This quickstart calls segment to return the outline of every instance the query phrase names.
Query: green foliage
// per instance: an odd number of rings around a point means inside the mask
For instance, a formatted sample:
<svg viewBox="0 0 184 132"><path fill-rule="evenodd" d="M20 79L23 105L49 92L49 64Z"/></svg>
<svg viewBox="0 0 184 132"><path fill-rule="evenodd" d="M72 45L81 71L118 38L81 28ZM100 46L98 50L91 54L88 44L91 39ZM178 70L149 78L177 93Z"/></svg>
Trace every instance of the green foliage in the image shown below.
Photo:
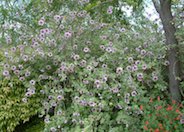
<svg viewBox="0 0 184 132"><path fill-rule="evenodd" d="M7 132L13 131L15 127L19 124L20 120L24 122L29 120L29 118L37 113L40 107L40 102L39 98L32 97L29 101L30 102L26 104L22 102L22 97L23 97L25 93L25 89L24 88L17 79L12 79L11 82L7 80L5 80L1 81L1 85L0 96L1 100L0 105L1 103L0 116L0 125L1 131L9 131Z"/></svg>
<svg viewBox="0 0 184 132"><path fill-rule="evenodd" d="M36 1L31 0L30 3L24 3L22 9L11 7L20 14L15 17L14 12L11 14L7 14L6 24L1 27L4 34L0 39L6 44L0 54L0 74L0 127L2 131L13 131L16 126L22 121L28 121L30 117L37 114L44 119L44 131L47 132L54 131L71 132L107 132L134 131L139 132L144 131L144 122L148 120L152 122L148 127L155 130L160 122L169 129L175 130L172 125L168 125L168 121L161 117L158 117L154 108L161 105L165 108L167 105L169 95L167 89L167 83L165 77L167 68L169 64L166 58L167 47L163 43L162 35L158 34L157 27L151 23L143 20L143 26L129 26L123 25L116 16L117 1L104 1L94 0L90 1L76 0L72 2L68 0L54 0L44 1L40 0ZM160 111L173 120L170 115L176 116L178 113L168 111L167 108ZM156 99L158 95L166 101L156 101L152 104L149 104L150 98ZM136 8L141 5L136 1L129 0L126 2ZM34 127L24 131L36 131L43 126L41 122L34 130ZM177 122L173 121L176 126L177 123L179 131L182 125ZM177 36L181 39L183 33L180 31ZM17 24L18 26L11 27L10 24ZM154 116L149 117L150 112ZM50 110L54 110L52 115ZM157 122L154 125L153 121Z"/></svg>
<svg viewBox="0 0 184 132"><path fill-rule="evenodd" d="M22 100L25 96L26 88L24 84L16 77L18 76L13 75L9 77L5 78L1 75L0 78L0 122L0 127L2 132L9 132L13 131L16 126L22 121L24 122L28 121L30 117L38 113L39 110L41 106L40 99L41 99L41 95L36 94L27 101L27 103L23 102L23 100ZM3 64L5 64L7 62L4 56L0 63L1 67L0 72L3 73ZM38 90L40 89L38 86Z"/></svg>
<svg viewBox="0 0 184 132"><path fill-rule="evenodd" d="M16 128L15 132L23 132L21 131L28 132L42 132L44 128L44 123L42 119L37 117L34 117L30 119L31 120L25 123L26 124L21 124Z"/></svg>

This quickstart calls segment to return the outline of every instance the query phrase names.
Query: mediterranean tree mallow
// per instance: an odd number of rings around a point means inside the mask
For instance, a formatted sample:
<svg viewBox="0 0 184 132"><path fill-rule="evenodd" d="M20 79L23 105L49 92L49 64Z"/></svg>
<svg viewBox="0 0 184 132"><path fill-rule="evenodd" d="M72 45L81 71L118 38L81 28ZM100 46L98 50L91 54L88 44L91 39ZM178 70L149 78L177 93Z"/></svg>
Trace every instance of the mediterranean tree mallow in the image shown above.
<svg viewBox="0 0 184 132"><path fill-rule="evenodd" d="M7 96L3 94L7 87L9 95L11 101L14 100L15 93L20 106L3 109L1 113L11 110L23 109L28 113L24 113L27 118L33 114L37 114L44 119L45 127L44 131L48 132L51 131L75 132L88 131L112 131L116 132L123 131L145 131L161 129L157 127L161 122L163 130L174 131L175 129L182 130L182 105L177 107L177 104L167 104L168 99L162 100L168 98L167 83L165 77L164 69L170 65L166 58L167 48L164 44L163 40L156 30L153 30L154 26L149 23L146 28L125 26L118 22L110 22L106 23L100 19L101 14L94 18L90 16L90 13L85 10L85 6L90 2L86 0L63 1L49 0L47 1L31 1L23 6L24 15L20 15L15 19L11 19L5 27L5 38L12 38L9 40L17 40L14 45L14 41L8 41L6 48L2 48L1 70L1 78L6 85L2 85L0 89L3 105L6 104ZM11 118L1 118L0 120L3 130L13 131L18 122L26 118L17 118L16 123L11 124ZM161 111L155 112L155 109L162 109L158 106L164 106L162 112L167 115L171 113L174 113L174 117L168 116L169 120L162 119L156 116ZM104 7L106 10L105 15L113 15L114 6L110 4ZM173 123L179 127L166 126L176 115L178 119ZM9 29L9 23L16 24L13 31ZM27 18L29 24L25 24L21 20ZM29 110L23 108L28 105ZM155 120L157 120L156 124L151 123ZM152 113L151 119L147 117ZM177 110L177 113L170 110ZM19 115L23 114L19 111ZM156 101L153 103L149 102Z"/></svg>

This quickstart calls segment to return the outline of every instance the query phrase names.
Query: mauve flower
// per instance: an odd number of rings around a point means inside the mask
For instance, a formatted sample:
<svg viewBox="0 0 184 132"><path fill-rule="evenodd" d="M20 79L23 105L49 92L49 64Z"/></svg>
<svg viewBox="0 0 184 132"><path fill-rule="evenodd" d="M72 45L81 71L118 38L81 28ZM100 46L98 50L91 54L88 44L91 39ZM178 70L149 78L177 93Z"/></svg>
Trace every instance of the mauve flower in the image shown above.
<svg viewBox="0 0 184 132"><path fill-rule="evenodd" d="M23 65L18 65L19 69L22 70L23 69Z"/></svg>
<svg viewBox="0 0 184 132"><path fill-rule="evenodd" d="M50 121L48 117L47 116L44 120L45 123L49 123Z"/></svg>
<svg viewBox="0 0 184 132"><path fill-rule="evenodd" d="M26 96L28 97L32 95L31 94L30 92L26 92L25 95Z"/></svg>
<svg viewBox="0 0 184 132"><path fill-rule="evenodd" d="M130 93L126 93L125 96L126 98L130 97Z"/></svg>
<svg viewBox="0 0 184 132"><path fill-rule="evenodd" d="M64 25L63 26L62 24L58 27L63 30L65 28Z"/></svg>
<svg viewBox="0 0 184 132"><path fill-rule="evenodd" d="M39 38L45 38L45 34L41 33L40 35L39 33ZM36 43L38 42L34 42L33 45ZM36 47L35 45L34 47ZM38 45L38 44L37 43L37 45Z"/></svg>
<svg viewBox="0 0 184 132"><path fill-rule="evenodd" d="M29 91L31 95L35 94L35 89L30 89Z"/></svg>
<svg viewBox="0 0 184 132"><path fill-rule="evenodd" d="M135 62L136 65L140 64L140 61L138 60L136 61Z"/></svg>
<svg viewBox="0 0 184 132"><path fill-rule="evenodd" d="M146 50L141 50L141 55L145 55L146 54Z"/></svg>
<svg viewBox="0 0 184 132"><path fill-rule="evenodd" d="M57 103L55 102L53 102L52 101L51 106L56 107L57 105Z"/></svg>
<svg viewBox="0 0 184 132"><path fill-rule="evenodd" d="M60 21L61 17L60 15L55 15L54 18L57 22Z"/></svg>
<svg viewBox="0 0 184 132"><path fill-rule="evenodd" d="M86 47L82 50L86 53L90 51L91 50L87 47Z"/></svg>
<svg viewBox="0 0 184 132"><path fill-rule="evenodd" d="M27 55L23 55L22 59L26 62L27 60L28 62L28 56Z"/></svg>
<svg viewBox="0 0 184 132"><path fill-rule="evenodd" d="M112 51L112 47L107 47L106 50L107 52L112 53L113 49Z"/></svg>
<svg viewBox="0 0 184 132"><path fill-rule="evenodd" d="M82 66L82 67L86 65L86 61L85 60L81 60L83 61L80 61L80 66Z"/></svg>
<svg viewBox="0 0 184 132"><path fill-rule="evenodd" d="M47 70L50 70L51 68L50 64L49 66L48 64L46 67Z"/></svg>
<svg viewBox="0 0 184 132"><path fill-rule="evenodd" d="M52 95L50 95L49 94L48 99L52 100L50 99L53 99Z"/></svg>
<svg viewBox="0 0 184 132"><path fill-rule="evenodd" d="M22 98L22 101L25 103L27 103L27 98Z"/></svg>
<svg viewBox="0 0 184 132"><path fill-rule="evenodd" d="M105 82L109 79L108 78L105 74L102 78L102 81Z"/></svg>
<svg viewBox="0 0 184 132"><path fill-rule="evenodd" d="M84 85L85 84L89 84L89 81L87 80L83 80Z"/></svg>
<svg viewBox="0 0 184 132"><path fill-rule="evenodd" d="M45 38L41 37L38 39L42 42L44 42Z"/></svg>
<svg viewBox="0 0 184 132"><path fill-rule="evenodd" d="M11 68L14 72L16 70L16 66L13 65Z"/></svg>
<svg viewBox="0 0 184 132"><path fill-rule="evenodd" d="M100 85L101 81L100 83L100 80L95 80L94 84L95 82L95 85Z"/></svg>
<svg viewBox="0 0 184 132"><path fill-rule="evenodd" d="M123 72L123 68L122 67L118 67L116 70L117 75L118 74L121 74Z"/></svg>
<svg viewBox="0 0 184 132"><path fill-rule="evenodd" d="M120 34L116 34L114 35L116 40L117 39L120 37Z"/></svg>
<svg viewBox="0 0 184 132"><path fill-rule="evenodd" d="M113 6L110 6L107 8L112 10L113 8Z"/></svg>
<svg viewBox="0 0 184 132"><path fill-rule="evenodd" d="M92 107L96 106L96 103L91 101L87 104Z"/></svg>
<svg viewBox="0 0 184 132"><path fill-rule="evenodd" d="M94 20L90 20L89 22L90 24L94 24L95 23Z"/></svg>
<svg viewBox="0 0 184 132"><path fill-rule="evenodd" d="M40 19L38 22L38 25L43 26L45 23L44 19Z"/></svg>
<svg viewBox="0 0 184 132"><path fill-rule="evenodd" d="M131 57L129 57L128 60L129 63L132 63L133 62L133 58Z"/></svg>
<svg viewBox="0 0 184 132"><path fill-rule="evenodd" d="M180 120L180 123L183 124L184 124L184 116L182 116Z"/></svg>
<svg viewBox="0 0 184 132"><path fill-rule="evenodd" d="M58 95L57 98L59 101L63 99L63 96L62 95Z"/></svg>
<svg viewBox="0 0 184 132"><path fill-rule="evenodd" d="M19 70L15 70L14 73L14 74L19 75L20 71Z"/></svg>
<svg viewBox="0 0 184 132"><path fill-rule="evenodd" d="M6 38L6 41L8 44L12 43L12 39L10 38Z"/></svg>
<svg viewBox="0 0 184 132"><path fill-rule="evenodd" d="M138 69L137 65L133 65L132 67L132 71L137 71Z"/></svg>
<svg viewBox="0 0 184 132"><path fill-rule="evenodd" d="M30 80L30 84L33 85L35 85L36 82L34 80Z"/></svg>
<svg viewBox="0 0 184 132"><path fill-rule="evenodd" d="M132 67L130 66L128 66L126 67L127 71L132 71Z"/></svg>
<svg viewBox="0 0 184 132"><path fill-rule="evenodd" d="M136 51L139 52L140 52L140 48L138 47L136 47Z"/></svg>
<svg viewBox="0 0 184 132"><path fill-rule="evenodd" d="M143 64L142 67L143 70L146 70L147 69L147 65L145 64Z"/></svg>
<svg viewBox="0 0 184 132"><path fill-rule="evenodd" d="M10 67L9 64L4 64L4 68L7 69Z"/></svg>
<svg viewBox="0 0 184 132"><path fill-rule="evenodd" d="M24 77L20 77L19 79L20 81L24 81L26 79Z"/></svg>
<svg viewBox="0 0 184 132"><path fill-rule="evenodd" d="M154 75L152 78L153 81L157 81L158 80L158 76Z"/></svg>
<svg viewBox="0 0 184 132"><path fill-rule="evenodd" d="M125 28L119 28L120 33L121 32L124 32L125 30Z"/></svg>
<svg viewBox="0 0 184 132"><path fill-rule="evenodd" d="M61 115L62 114L62 110L58 110L57 113L57 115Z"/></svg>
<svg viewBox="0 0 184 132"><path fill-rule="evenodd" d="M76 54L77 55L74 55L73 59L75 60L79 60L80 58L80 56Z"/></svg>
<svg viewBox="0 0 184 132"><path fill-rule="evenodd" d="M100 36L101 39L106 40L107 38L107 36L103 35L105 36Z"/></svg>
<svg viewBox="0 0 184 132"><path fill-rule="evenodd" d="M102 68L107 68L107 65L106 64L102 64Z"/></svg>
<svg viewBox="0 0 184 132"><path fill-rule="evenodd" d="M130 102L129 98L125 98L125 101L124 99L125 103L129 104Z"/></svg>
<svg viewBox="0 0 184 132"><path fill-rule="evenodd" d="M88 65L87 68L87 70L91 71L93 69L92 66Z"/></svg>
<svg viewBox="0 0 184 132"><path fill-rule="evenodd" d="M107 48L103 45L100 45L100 49L105 50Z"/></svg>
<svg viewBox="0 0 184 132"><path fill-rule="evenodd" d="M138 73L137 76L138 79L143 79L143 73Z"/></svg>
<svg viewBox="0 0 184 132"><path fill-rule="evenodd" d="M9 71L5 70L3 72L4 77L5 76L9 76Z"/></svg>
<svg viewBox="0 0 184 132"><path fill-rule="evenodd" d="M117 88L113 88L112 91L114 93L119 93L119 89Z"/></svg>
<svg viewBox="0 0 184 132"><path fill-rule="evenodd" d="M87 106L87 101L83 100L81 100L80 99L79 104L83 106Z"/></svg>
<svg viewBox="0 0 184 132"><path fill-rule="evenodd" d="M70 32L65 32L64 34L65 38L70 38L72 35L72 33Z"/></svg>
<svg viewBox="0 0 184 132"><path fill-rule="evenodd" d="M169 64L169 61L165 61L164 64L166 66L170 65Z"/></svg>
<svg viewBox="0 0 184 132"><path fill-rule="evenodd" d="M25 72L25 77L29 77L31 73L28 71Z"/></svg>
<svg viewBox="0 0 184 132"><path fill-rule="evenodd" d="M73 45L73 49L76 50L78 49L78 47L75 43L75 45ZM83 51L84 51L84 50L83 49Z"/></svg>
<svg viewBox="0 0 184 132"><path fill-rule="evenodd" d="M11 50L13 52L17 51L16 50L16 47L12 47Z"/></svg>
<svg viewBox="0 0 184 132"><path fill-rule="evenodd" d="M132 91L131 94L132 96L136 96L137 94L137 92L136 91Z"/></svg>
<svg viewBox="0 0 184 132"><path fill-rule="evenodd" d="M52 57L53 55L50 51L48 54L49 57Z"/></svg>
<svg viewBox="0 0 184 132"><path fill-rule="evenodd" d="M110 9L108 9L107 12L108 14L112 14L114 12Z"/></svg>

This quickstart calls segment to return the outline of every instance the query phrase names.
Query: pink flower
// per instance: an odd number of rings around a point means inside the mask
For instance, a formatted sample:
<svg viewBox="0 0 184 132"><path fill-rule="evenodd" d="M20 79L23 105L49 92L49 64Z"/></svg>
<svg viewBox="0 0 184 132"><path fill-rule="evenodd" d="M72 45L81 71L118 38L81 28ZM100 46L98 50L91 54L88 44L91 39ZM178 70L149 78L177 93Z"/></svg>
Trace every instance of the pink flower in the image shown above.
<svg viewBox="0 0 184 132"><path fill-rule="evenodd" d="M113 12L113 7L111 6L109 6L107 10L108 15L109 14L112 14Z"/></svg>
<svg viewBox="0 0 184 132"><path fill-rule="evenodd" d="M128 60L129 63L132 63L133 62L133 58L131 57L129 57Z"/></svg>
<svg viewBox="0 0 184 132"><path fill-rule="evenodd" d="M117 75L118 74L121 74L123 72L123 68L122 67L118 67L116 70Z"/></svg>
<svg viewBox="0 0 184 132"><path fill-rule="evenodd" d="M9 76L9 71L5 70L3 72L4 77L5 76Z"/></svg>
<svg viewBox="0 0 184 132"><path fill-rule="evenodd" d="M45 23L44 19L40 19L38 22L38 25L43 26Z"/></svg>
<svg viewBox="0 0 184 132"><path fill-rule="evenodd" d="M100 80L95 80L95 85L100 85L101 81L100 83Z"/></svg>
<svg viewBox="0 0 184 132"><path fill-rule="evenodd" d="M154 75L152 78L153 81L157 81L158 80L158 76Z"/></svg>
<svg viewBox="0 0 184 132"><path fill-rule="evenodd" d="M65 38L69 38L73 35L72 34L71 32L65 32L65 35L64 33Z"/></svg>
<svg viewBox="0 0 184 132"><path fill-rule="evenodd" d="M35 85L35 81L33 80L31 80L30 83L31 85Z"/></svg>
<svg viewBox="0 0 184 132"><path fill-rule="evenodd" d="M107 12L108 14L112 14L114 12L110 9L108 9Z"/></svg>
<svg viewBox="0 0 184 132"><path fill-rule="evenodd" d="M147 65L145 64L143 64L142 67L143 70L146 70L147 69Z"/></svg>
<svg viewBox="0 0 184 132"><path fill-rule="evenodd" d="M76 54L77 55L74 55L73 59L75 60L79 60L80 58L80 56Z"/></svg>
<svg viewBox="0 0 184 132"><path fill-rule="evenodd" d="M59 15L55 15L54 18L57 22L61 20L59 19L63 18Z"/></svg>
<svg viewBox="0 0 184 132"><path fill-rule="evenodd" d="M90 51L91 50L87 47L86 47L82 50L86 53Z"/></svg>

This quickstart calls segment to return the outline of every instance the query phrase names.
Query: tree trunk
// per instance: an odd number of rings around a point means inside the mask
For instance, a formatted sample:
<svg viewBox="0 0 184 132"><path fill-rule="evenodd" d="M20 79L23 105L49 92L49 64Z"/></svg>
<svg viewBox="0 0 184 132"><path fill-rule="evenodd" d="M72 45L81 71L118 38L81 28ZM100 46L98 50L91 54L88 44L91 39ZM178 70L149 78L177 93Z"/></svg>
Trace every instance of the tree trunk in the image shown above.
<svg viewBox="0 0 184 132"><path fill-rule="evenodd" d="M174 24L172 23L173 19L172 13L171 10L171 0L160 0L160 2L159 6L154 3L156 9L159 14L160 17L162 22L163 27L165 34L166 39L166 43L169 47L168 52L168 59L170 63L169 66L169 90L171 94L172 99L177 101L178 102L182 101L181 100L181 95L179 87L179 78L178 80L179 74L179 62L177 56L178 55L177 51L177 47L178 43L175 35L176 29Z"/></svg>

